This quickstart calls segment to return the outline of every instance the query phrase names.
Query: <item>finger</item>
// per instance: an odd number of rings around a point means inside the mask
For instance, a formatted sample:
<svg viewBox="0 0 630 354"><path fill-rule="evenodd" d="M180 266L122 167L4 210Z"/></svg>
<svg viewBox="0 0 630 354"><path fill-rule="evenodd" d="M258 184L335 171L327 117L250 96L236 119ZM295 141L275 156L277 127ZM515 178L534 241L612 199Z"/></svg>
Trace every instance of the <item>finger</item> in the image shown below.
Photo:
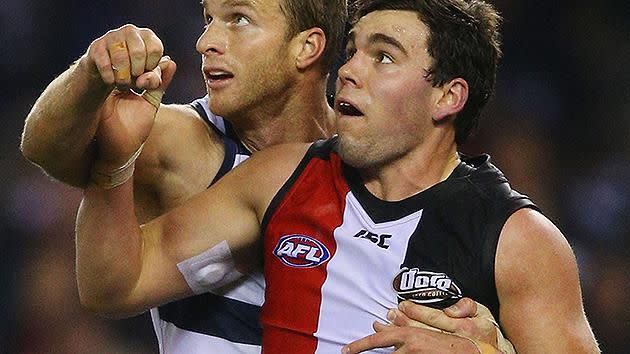
<svg viewBox="0 0 630 354"><path fill-rule="evenodd" d="M149 90L153 90L157 89L161 87L163 82L162 77L164 74L169 72L167 63L170 59L170 57L166 56L161 59L158 66L154 67L151 71L146 72L138 77L136 80L136 87L143 89Z"/></svg>
<svg viewBox="0 0 630 354"><path fill-rule="evenodd" d="M444 314L442 310L421 305L408 301L404 301L399 304L399 310L412 320L417 321L431 327L450 332L453 332L456 327L456 319L452 319Z"/></svg>
<svg viewBox="0 0 630 354"><path fill-rule="evenodd" d="M146 56L145 71L149 71L154 69L158 64L163 55L164 51L164 47L162 42L157 36L154 32L148 29L140 29L139 34L143 41L146 49Z"/></svg>
<svg viewBox="0 0 630 354"><path fill-rule="evenodd" d="M177 67L176 63L168 56L164 56L160 61L159 66L162 73L161 77L162 81L160 88L164 93L172 81Z"/></svg>
<svg viewBox="0 0 630 354"><path fill-rule="evenodd" d="M107 46L114 73L115 83L117 85L129 86L131 82L130 61L126 42L123 40L111 40Z"/></svg>
<svg viewBox="0 0 630 354"><path fill-rule="evenodd" d="M347 345L342 348L342 353L349 354L361 353L361 352L377 348L396 347L400 347L404 342L403 335L401 335L395 331L383 331L366 336Z"/></svg>
<svg viewBox="0 0 630 354"><path fill-rule="evenodd" d="M406 314L397 309L389 309L387 316L388 320L394 325L402 327L406 326L426 329L435 330L439 330L435 328L427 325L421 322L410 319Z"/></svg>
<svg viewBox="0 0 630 354"><path fill-rule="evenodd" d="M126 34L126 38L127 49L130 60L131 68L130 70L133 77L137 77L145 72L146 60L147 54L145 44L143 40L137 31L133 30L128 30Z"/></svg>
<svg viewBox="0 0 630 354"><path fill-rule="evenodd" d="M477 315L478 308L477 307L477 303L470 298L464 297L454 304L444 309L444 313L446 313L449 317L456 318L472 317Z"/></svg>
<svg viewBox="0 0 630 354"><path fill-rule="evenodd" d="M114 73L112 67L112 65L107 48L106 42L102 40L94 41L88 50L88 56L94 63L100 77L105 84L112 85L115 83Z"/></svg>
<svg viewBox="0 0 630 354"><path fill-rule="evenodd" d="M154 68L154 70L145 73L139 76L136 80L135 87L142 89L148 90L155 89L159 88L162 84L161 73L157 73Z"/></svg>
<svg viewBox="0 0 630 354"><path fill-rule="evenodd" d="M373 324L373 330L374 328L375 332L380 332L395 329L396 327L396 326L385 324L378 321L374 321Z"/></svg>
<svg viewBox="0 0 630 354"><path fill-rule="evenodd" d="M159 64L152 72L152 73L160 78L161 84L156 88L147 89L142 95L145 100L158 110L164 93L166 89L172 80L176 67L175 63L167 56L162 58Z"/></svg>

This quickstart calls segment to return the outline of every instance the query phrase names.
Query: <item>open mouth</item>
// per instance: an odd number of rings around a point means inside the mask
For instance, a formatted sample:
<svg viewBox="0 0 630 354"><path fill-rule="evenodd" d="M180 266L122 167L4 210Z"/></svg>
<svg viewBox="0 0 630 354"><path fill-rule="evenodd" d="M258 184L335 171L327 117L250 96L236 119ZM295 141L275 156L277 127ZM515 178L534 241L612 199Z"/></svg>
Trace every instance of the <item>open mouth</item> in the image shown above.
<svg viewBox="0 0 630 354"><path fill-rule="evenodd" d="M228 72L222 71L214 71L210 72L206 72L206 76L209 81L219 81L229 79L234 77L234 75Z"/></svg>
<svg viewBox="0 0 630 354"><path fill-rule="evenodd" d="M337 105L337 109L342 115L351 116L364 116L363 112L362 112L353 105L347 102L343 101L339 101Z"/></svg>
<svg viewBox="0 0 630 354"><path fill-rule="evenodd" d="M220 72L222 73L209 73L208 76L208 80L216 81L221 80L230 79L234 77L234 75L224 72Z"/></svg>

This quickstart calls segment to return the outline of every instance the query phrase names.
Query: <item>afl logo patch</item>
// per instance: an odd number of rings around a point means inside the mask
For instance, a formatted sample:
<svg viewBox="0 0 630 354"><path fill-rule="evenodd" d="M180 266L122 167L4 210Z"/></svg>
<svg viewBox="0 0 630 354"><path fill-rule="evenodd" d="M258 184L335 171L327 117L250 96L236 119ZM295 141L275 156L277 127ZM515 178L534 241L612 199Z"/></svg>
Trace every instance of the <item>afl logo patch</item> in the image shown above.
<svg viewBox="0 0 630 354"><path fill-rule="evenodd" d="M275 256L279 258L285 265L298 268L310 268L315 267L328 261L330 257L330 253L323 243L311 237L297 234L283 236L279 239L278 243L273 252Z"/></svg>
<svg viewBox="0 0 630 354"><path fill-rule="evenodd" d="M398 297L403 300L410 300L416 303L437 308L444 308L453 304L462 297L462 292L452 279L445 274L426 271L421 271L417 268L410 269L405 267L396 275L393 281L393 287Z"/></svg>

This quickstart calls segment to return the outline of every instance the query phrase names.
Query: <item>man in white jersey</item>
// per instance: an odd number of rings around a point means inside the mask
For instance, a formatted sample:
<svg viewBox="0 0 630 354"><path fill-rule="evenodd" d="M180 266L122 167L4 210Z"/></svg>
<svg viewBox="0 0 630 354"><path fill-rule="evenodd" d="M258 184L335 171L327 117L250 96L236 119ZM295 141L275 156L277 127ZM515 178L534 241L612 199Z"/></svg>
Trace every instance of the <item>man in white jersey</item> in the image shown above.
<svg viewBox="0 0 630 354"><path fill-rule="evenodd" d="M136 165L135 192L136 213L142 222L152 219L206 188L224 172L246 157L249 151L256 151L272 144L291 141L310 141L330 135L332 112L326 103L325 91L326 77L340 43L344 25L345 5L343 1L270 1L206 1L202 3L207 27L196 45L204 61L203 67L209 98L190 105L162 105L157 112L155 122ZM80 187L86 186L92 162L99 151L93 141L98 125L134 125L136 115L153 114L155 110L147 101L121 88L132 86L149 90L145 97L154 102L171 80L174 69L172 61L162 57L164 46L151 30L126 25L95 40L78 62L49 85L27 117L22 144L24 155L59 180ZM263 297L262 281L255 272L231 285L218 289L199 283L189 283L189 289L168 298L160 297L149 288L138 298L125 297L113 292L95 308L91 294L81 293L85 305L98 312L119 316L136 314L154 306L195 294L204 295L151 310L162 352L188 352L210 348L224 352L259 352L258 323L242 320L255 318ZM481 321L478 327L483 328L488 323ZM204 261L213 258L210 252ZM214 306L208 304L207 299L213 300Z"/></svg>

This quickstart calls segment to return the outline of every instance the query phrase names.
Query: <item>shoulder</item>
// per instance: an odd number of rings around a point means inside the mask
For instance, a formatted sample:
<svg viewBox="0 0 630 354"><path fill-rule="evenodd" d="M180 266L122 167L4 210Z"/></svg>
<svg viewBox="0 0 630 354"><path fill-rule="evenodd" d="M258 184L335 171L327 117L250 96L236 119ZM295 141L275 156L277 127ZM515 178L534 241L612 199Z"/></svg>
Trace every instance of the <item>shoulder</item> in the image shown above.
<svg viewBox="0 0 630 354"><path fill-rule="evenodd" d="M262 215L272 199L294 172L304 158L311 144L307 143L292 143L272 146L252 154L252 156L222 177L214 186L221 189L226 188L239 195L245 200L251 201Z"/></svg>
<svg viewBox="0 0 630 354"><path fill-rule="evenodd" d="M201 117L199 112L190 105L162 105L156 116L154 127L155 133L161 136L166 135L174 138L178 137L181 139L188 139L192 137L202 138L209 135L216 137L216 133L211 129L206 121Z"/></svg>
<svg viewBox="0 0 630 354"><path fill-rule="evenodd" d="M551 221L538 211L530 209L522 209L510 216L503 229L500 236L495 267L497 292L501 303L501 320L505 327L506 332L519 351L578 353L592 353L599 352L590 327L584 313L577 263L571 247L561 232Z"/></svg>
<svg viewBox="0 0 630 354"><path fill-rule="evenodd" d="M202 158L209 154L222 154L222 141L216 132L210 128L197 111L190 105L162 105L158 111L153 128L145 146L146 154L143 158L166 167L176 165L184 159L189 158Z"/></svg>
<svg viewBox="0 0 630 354"><path fill-rule="evenodd" d="M496 266L497 278L509 283L508 289L517 290L531 286L539 280L551 277L557 277L557 281L563 281L561 275L567 275L566 271L572 274L576 271L576 262L571 247L562 233L550 220L537 210L525 208L513 213L508 219L501 232L497 249L497 257ZM532 272L535 266L536 271Z"/></svg>
<svg viewBox="0 0 630 354"><path fill-rule="evenodd" d="M490 156L485 154L473 157L462 156L462 162L455 171L451 191L451 196L460 201L461 207L471 209L477 217L481 211L488 219L487 226L493 226L493 230L498 234L505 221L516 211L523 208L529 208L538 210L538 208L530 198L514 189L502 172L490 162ZM494 225L493 219L499 225Z"/></svg>

